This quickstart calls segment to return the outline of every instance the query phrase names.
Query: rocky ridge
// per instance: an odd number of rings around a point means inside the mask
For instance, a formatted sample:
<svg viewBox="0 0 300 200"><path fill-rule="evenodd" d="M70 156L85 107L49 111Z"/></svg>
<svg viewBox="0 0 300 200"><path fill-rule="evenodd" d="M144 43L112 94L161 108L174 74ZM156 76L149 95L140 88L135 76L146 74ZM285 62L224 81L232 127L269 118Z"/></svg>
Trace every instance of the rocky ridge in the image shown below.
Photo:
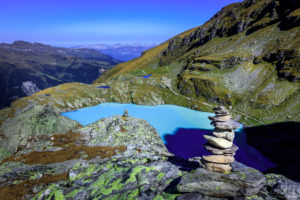
<svg viewBox="0 0 300 200"><path fill-rule="evenodd" d="M278 199L292 195L296 196L299 188L297 184L292 182L283 176L271 174L264 175L255 170L236 162L232 163L233 168L232 172L228 173L211 172L203 168L196 162L185 160L172 156L166 149L156 130L144 120L134 118L130 116L111 116L84 127L78 127L65 134L56 134L40 138L40 149L28 148L20 149L18 153L3 160L0 165L0 196L2 200L11 199L83 199L139 199L143 200L152 199L190 199L188 195L182 192L194 191L189 195L203 199L225 200L229 196L238 196L242 194L248 199ZM186 183L191 179L207 187L203 190L195 190L196 183L192 187ZM231 184L221 185L222 181L231 180ZM293 185L293 193L285 188ZM248 180L255 180L252 184ZM228 192L223 192L225 187ZM188 188L188 191L181 188ZM258 194L250 196L254 193Z"/></svg>

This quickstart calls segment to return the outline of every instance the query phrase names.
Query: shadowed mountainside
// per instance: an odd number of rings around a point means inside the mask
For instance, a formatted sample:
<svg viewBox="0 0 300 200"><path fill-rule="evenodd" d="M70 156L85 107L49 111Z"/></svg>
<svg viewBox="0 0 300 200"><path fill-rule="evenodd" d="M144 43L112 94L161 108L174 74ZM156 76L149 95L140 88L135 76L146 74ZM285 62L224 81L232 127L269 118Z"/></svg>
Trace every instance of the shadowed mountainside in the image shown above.
<svg viewBox="0 0 300 200"><path fill-rule="evenodd" d="M21 41L17 41L11 44L0 43L0 107L9 106L12 101L24 96L27 96L49 87L68 82L77 82L90 83L101 75L100 69L107 70L120 62L97 51L88 49L70 49L54 47L38 43L30 43Z"/></svg>

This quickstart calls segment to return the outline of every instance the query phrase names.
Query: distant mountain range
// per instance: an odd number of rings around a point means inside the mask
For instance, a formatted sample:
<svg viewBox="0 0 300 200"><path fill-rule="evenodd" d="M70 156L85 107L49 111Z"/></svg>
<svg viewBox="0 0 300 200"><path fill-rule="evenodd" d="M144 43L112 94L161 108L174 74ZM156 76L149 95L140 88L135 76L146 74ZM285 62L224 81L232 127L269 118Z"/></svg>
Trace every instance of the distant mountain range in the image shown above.
<svg viewBox="0 0 300 200"><path fill-rule="evenodd" d="M142 53L143 52L155 46L155 44L149 45L135 44L129 45L131 44L116 44L112 45L104 44L93 44L89 45L84 45L75 47L72 49L78 49L85 48L94 49L99 51L103 53L121 61L127 61L135 58L140 56Z"/></svg>
<svg viewBox="0 0 300 200"><path fill-rule="evenodd" d="M53 47L39 43L32 43L21 41L17 41L11 44L1 43L0 46L0 108L10 105L11 102L21 97L30 95L43 89L67 82L75 82L90 83L101 75L102 72L111 68L115 65L119 63L119 61L107 55L105 55L96 50L80 48L81 49L73 49Z"/></svg>

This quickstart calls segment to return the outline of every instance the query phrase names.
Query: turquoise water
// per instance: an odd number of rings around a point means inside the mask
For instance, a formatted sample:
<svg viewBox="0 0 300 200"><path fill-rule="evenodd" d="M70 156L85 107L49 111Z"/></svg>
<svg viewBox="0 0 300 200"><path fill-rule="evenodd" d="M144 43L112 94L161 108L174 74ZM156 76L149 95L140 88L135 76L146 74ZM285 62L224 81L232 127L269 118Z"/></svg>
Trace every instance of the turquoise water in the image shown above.
<svg viewBox="0 0 300 200"><path fill-rule="evenodd" d="M139 118L144 119L154 126L164 141L163 135L175 133L178 128L190 128L213 129L207 116L213 116L212 113L205 112L201 112L178 106L170 105L147 106L141 105L130 104L108 103L104 103L91 107L89 107L70 112L62 113L62 115L66 116L72 119L77 121L83 125L87 125L95 122L100 119L109 117L115 115L122 115L125 109L127 109L130 116Z"/></svg>
<svg viewBox="0 0 300 200"><path fill-rule="evenodd" d="M150 106L130 104L108 103L104 103L92 107L84 108L74 111L63 113L61 114L77 121L84 126L95 122L100 119L116 115L122 115L125 109L127 109L130 116L131 116L147 120L153 127L155 127L169 151L177 156L188 158L197 156L208 155L209 153L202 146L206 142L203 137L204 134L211 134L214 127L210 125L210 121L207 116L213 116L213 113L203 112L197 111L182 107L173 105L166 105ZM262 155L255 149L246 143L246 137L242 130L242 125L239 130L236 131L236 135L235 144L240 148L237 153L236 158L238 161L263 171L275 165Z"/></svg>

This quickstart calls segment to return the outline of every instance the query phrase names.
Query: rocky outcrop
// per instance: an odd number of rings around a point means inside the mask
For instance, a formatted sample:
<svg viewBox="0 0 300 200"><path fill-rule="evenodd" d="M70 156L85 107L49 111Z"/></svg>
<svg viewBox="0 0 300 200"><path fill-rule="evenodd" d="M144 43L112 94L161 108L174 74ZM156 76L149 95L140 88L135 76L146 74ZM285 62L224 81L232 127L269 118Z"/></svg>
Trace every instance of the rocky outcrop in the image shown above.
<svg viewBox="0 0 300 200"><path fill-rule="evenodd" d="M265 177L258 171L236 162L232 163L232 171L224 173L209 171L203 168L199 168L199 163L185 160L172 156L166 149L155 129L144 120L129 116L114 116L103 119L84 127L74 128L66 134L42 135L35 141L31 141L32 145L28 146L17 153L7 158L0 163L0 199L6 200L15 199L36 199L40 200L49 199L136 199L144 200L157 199L189 199L228 200L228 197L247 196L247 199L276 199L276 195L281 198L288 195L290 191L285 189L292 183L279 184L283 181L289 180L278 175L269 174ZM297 194L298 188L295 184L292 194Z"/></svg>
<svg viewBox="0 0 300 200"><path fill-rule="evenodd" d="M267 26L280 22L279 26L283 28L288 29L299 26L299 3L295 1L289 0L285 1L281 0L273 0L255 1L249 0L227 6L217 13L208 21L202 26L188 35L182 38L176 37L170 40L167 48L162 52L160 62L161 65L167 65L171 63L173 59L180 57L189 51L207 43L217 37L226 37L238 34L245 31L247 35L252 33Z"/></svg>
<svg viewBox="0 0 300 200"><path fill-rule="evenodd" d="M115 116L107 118L98 121L93 124L74 130L82 135L82 140L86 141L86 145L92 146L96 145L107 146L119 146L126 145L128 149L144 151L155 152L159 154L171 155L166 148L156 130L151 126L145 120L139 119L129 116Z"/></svg>
<svg viewBox="0 0 300 200"><path fill-rule="evenodd" d="M281 181L275 184L272 189L271 193L275 196L281 199L288 199L286 200L293 199L300 199L300 184L296 182L289 180L284 180L286 181Z"/></svg>
<svg viewBox="0 0 300 200"><path fill-rule="evenodd" d="M48 141L47 149L42 149L32 152L14 155L8 158L1 163L0 174L0 198L4 200L9 199L32 199L35 195L35 199L108 199L113 199L117 198L122 199L174 199L180 194L175 192L176 188L177 180L185 171L193 169L199 165L177 158L165 156L170 154L166 149L161 139L155 129L144 120L131 117L115 116L98 121L88 126L73 130L66 134L58 134L43 138Z"/></svg>
<svg viewBox="0 0 300 200"><path fill-rule="evenodd" d="M34 82L30 81L26 81L22 83L22 91L28 96L29 96L40 91L40 90L36 84Z"/></svg>
<svg viewBox="0 0 300 200"><path fill-rule="evenodd" d="M260 172L252 168L250 168L240 163L236 162L232 164L232 172L224 173L215 172L207 170L203 168L197 168L194 173L189 173L183 176L177 187L180 192L194 192L199 193L210 196L219 197L226 197L251 196L257 194L264 185L265 183L265 179L264 175Z"/></svg>
<svg viewBox="0 0 300 200"><path fill-rule="evenodd" d="M59 110L55 109L55 107L47 105L39 105L33 104L29 105L23 109L16 111L16 116L8 119L4 121L0 128L1 135L0 146L7 151L11 153L15 153L22 149L33 149L37 150L46 146L49 145L46 141L39 139L44 136L49 136L58 133L65 133L79 125L79 123L72 120L64 116L60 115ZM0 161L7 156L7 154L0 154Z"/></svg>

